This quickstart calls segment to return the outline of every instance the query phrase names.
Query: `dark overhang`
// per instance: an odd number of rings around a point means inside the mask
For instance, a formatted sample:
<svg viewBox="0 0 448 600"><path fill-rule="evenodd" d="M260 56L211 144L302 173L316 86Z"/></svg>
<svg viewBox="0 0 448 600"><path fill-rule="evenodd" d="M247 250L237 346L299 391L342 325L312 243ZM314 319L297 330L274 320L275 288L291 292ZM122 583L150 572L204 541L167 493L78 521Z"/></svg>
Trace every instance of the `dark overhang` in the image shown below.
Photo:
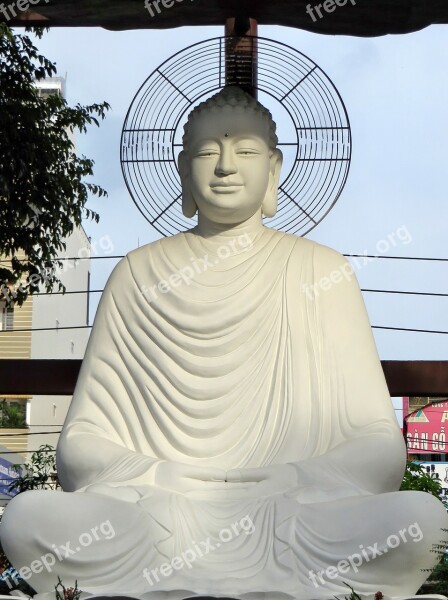
<svg viewBox="0 0 448 600"><path fill-rule="evenodd" d="M111 30L152 29L174 28L184 26L222 26L228 17L251 17L257 20L259 25L278 25L292 27L325 34L361 36L378 36L388 34L401 34L420 30L432 24L448 24L448 0L346 0L345 6L343 0L146 0L148 5L152 7L153 18L144 5L144 0L41 0L34 1L33 11L17 12L17 17L8 20L8 24L14 27L26 25L45 25L59 27L100 27ZM306 11L307 4L314 9L313 16ZM315 6L321 6L322 19L318 15ZM31 5L30 1L22 0L22 5ZM0 20L6 18L0 14ZM11 6L17 6L17 1Z"/></svg>

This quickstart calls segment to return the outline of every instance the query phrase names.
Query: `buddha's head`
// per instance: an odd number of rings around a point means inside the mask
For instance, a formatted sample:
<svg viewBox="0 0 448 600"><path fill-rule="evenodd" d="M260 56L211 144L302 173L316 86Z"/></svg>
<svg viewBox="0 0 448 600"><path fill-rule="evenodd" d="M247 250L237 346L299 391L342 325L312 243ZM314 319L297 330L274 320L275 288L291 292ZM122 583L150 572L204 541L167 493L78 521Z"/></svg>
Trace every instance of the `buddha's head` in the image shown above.
<svg viewBox="0 0 448 600"><path fill-rule="evenodd" d="M179 156L179 167L183 193L182 208L185 216L193 217L197 210L210 221L225 224L235 224L245 221L259 211L270 218L276 213L279 176L282 162L282 154L277 148L276 126L269 111L255 99L237 87L226 87L217 94L196 107L189 115L183 139L183 150Z"/></svg>

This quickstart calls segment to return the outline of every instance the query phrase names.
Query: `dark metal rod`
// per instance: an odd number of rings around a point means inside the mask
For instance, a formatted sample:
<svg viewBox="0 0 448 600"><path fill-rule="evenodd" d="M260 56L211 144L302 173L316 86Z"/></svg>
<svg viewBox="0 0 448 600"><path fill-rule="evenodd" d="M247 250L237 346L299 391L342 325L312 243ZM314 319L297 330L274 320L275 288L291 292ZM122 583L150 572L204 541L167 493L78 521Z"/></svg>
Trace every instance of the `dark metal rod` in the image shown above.
<svg viewBox="0 0 448 600"><path fill-rule="evenodd" d="M257 75L258 67L257 44L256 36L258 32L257 21L252 18L227 18L225 26L225 36L231 36L225 43L225 81L226 85L237 85L256 99L257 97L257 85L258 79Z"/></svg>
<svg viewBox="0 0 448 600"><path fill-rule="evenodd" d="M0 359L0 395L73 395L82 360L8 359ZM382 365L391 396L422 396L435 397L448 396L448 361L387 361L382 361Z"/></svg>

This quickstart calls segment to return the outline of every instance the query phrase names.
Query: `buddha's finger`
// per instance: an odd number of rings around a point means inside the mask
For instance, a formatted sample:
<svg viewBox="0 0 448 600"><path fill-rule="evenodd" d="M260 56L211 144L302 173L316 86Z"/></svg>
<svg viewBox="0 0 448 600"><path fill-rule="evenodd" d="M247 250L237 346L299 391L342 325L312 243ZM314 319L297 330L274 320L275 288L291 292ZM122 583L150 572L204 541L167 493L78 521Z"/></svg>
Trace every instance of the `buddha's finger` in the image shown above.
<svg viewBox="0 0 448 600"><path fill-rule="evenodd" d="M184 478L183 482L180 487L179 491L184 493L189 492L200 491L206 493L215 491L224 493L228 486L224 481L220 482L221 481L216 482L210 481L205 482L195 479Z"/></svg>
<svg viewBox="0 0 448 600"><path fill-rule="evenodd" d="M227 471L226 478L228 482L258 482L267 479L269 476L269 470L265 468L261 467L262 468L238 469L234 469Z"/></svg>
<svg viewBox="0 0 448 600"><path fill-rule="evenodd" d="M226 470L216 468L200 467L191 466L185 473L184 476L193 479L204 481L211 481L224 482L226 478Z"/></svg>

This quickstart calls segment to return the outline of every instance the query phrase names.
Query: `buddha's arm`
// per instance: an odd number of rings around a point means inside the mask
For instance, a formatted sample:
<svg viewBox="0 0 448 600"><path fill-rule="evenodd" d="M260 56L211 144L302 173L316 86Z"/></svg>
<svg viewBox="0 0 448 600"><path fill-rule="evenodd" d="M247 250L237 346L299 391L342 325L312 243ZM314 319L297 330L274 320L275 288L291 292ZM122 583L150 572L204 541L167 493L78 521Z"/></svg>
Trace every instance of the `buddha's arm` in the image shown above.
<svg viewBox="0 0 448 600"><path fill-rule="evenodd" d="M305 461L296 463L299 478L342 491L344 487L354 493L378 493L397 490L401 484L405 463L405 446L395 416L371 329L366 309L355 275L350 272L349 264L340 254L320 246L315 255L315 272L320 283L319 292L313 299L307 298L311 309L316 310L320 329L318 336L319 351L321 364L320 383L324 394L330 394L331 404L338 430L326 451Z"/></svg>
<svg viewBox="0 0 448 600"><path fill-rule="evenodd" d="M141 392L134 380L133 370L138 362L139 345L128 332L129 322L137 318L132 311L139 301L138 290L133 292L133 283L127 261L125 258L117 265L109 279L101 300L69 412L57 447L57 462L59 476L64 490L72 491L93 483L104 483L115 485L152 484L157 457L137 452L138 439L144 438L140 423L140 414L145 408Z"/></svg>
<svg viewBox="0 0 448 600"><path fill-rule="evenodd" d="M296 469L298 485L306 487L303 491L303 498L315 502L341 498L353 495L376 494L398 490L403 477L404 463L402 452L403 441L400 434L387 434L378 432L344 442L322 455L292 464Z"/></svg>
<svg viewBox="0 0 448 600"><path fill-rule="evenodd" d="M65 491L73 491L95 483L105 484L113 486L139 486L153 484L156 467L160 460L140 454L102 437L100 432L77 432L75 427L62 433L57 450L57 462L59 479Z"/></svg>

